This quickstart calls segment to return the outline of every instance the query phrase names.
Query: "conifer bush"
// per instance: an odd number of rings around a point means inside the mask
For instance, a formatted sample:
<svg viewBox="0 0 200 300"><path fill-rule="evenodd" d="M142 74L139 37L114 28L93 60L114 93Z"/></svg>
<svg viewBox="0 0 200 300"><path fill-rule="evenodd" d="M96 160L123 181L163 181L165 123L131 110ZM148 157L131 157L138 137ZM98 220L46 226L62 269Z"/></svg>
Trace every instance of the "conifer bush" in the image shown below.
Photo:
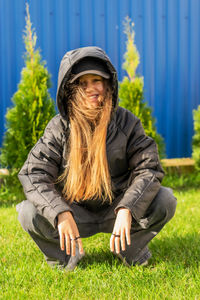
<svg viewBox="0 0 200 300"><path fill-rule="evenodd" d="M134 41L135 34L133 29L134 25L129 18L126 18L124 25L125 25L125 33L127 37L126 47L126 51L124 57L125 60L122 67L125 69L128 75L124 77L122 82L119 85L119 90L120 106L124 107L136 115L141 121L144 128L146 134L151 137L155 140L158 146L158 150L161 157L165 157L165 147L163 139L161 135L157 133L155 125L155 119L152 115L152 111L151 109L144 100L144 95L143 88L144 86L143 77L137 75L136 70L140 62L140 58Z"/></svg>
<svg viewBox="0 0 200 300"><path fill-rule="evenodd" d="M26 20L26 24L24 38L26 52L25 53L25 66L22 70L21 75L21 79L17 91L12 97L13 106L7 110L6 119L6 131L4 135L2 149L1 148L0 161L1 167L5 167L15 171L16 172L21 168L30 150L41 136L48 122L55 114L55 106L53 101L50 97L48 90L50 87L50 76L45 66L45 62L41 61L40 51L35 49L37 38L31 23L28 4L25 9L27 13Z"/></svg>
<svg viewBox="0 0 200 300"><path fill-rule="evenodd" d="M200 170L200 104L197 109L193 111L194 125L194 133L192 147L192 156L195 162L195 167L199 172Z"/></svg>

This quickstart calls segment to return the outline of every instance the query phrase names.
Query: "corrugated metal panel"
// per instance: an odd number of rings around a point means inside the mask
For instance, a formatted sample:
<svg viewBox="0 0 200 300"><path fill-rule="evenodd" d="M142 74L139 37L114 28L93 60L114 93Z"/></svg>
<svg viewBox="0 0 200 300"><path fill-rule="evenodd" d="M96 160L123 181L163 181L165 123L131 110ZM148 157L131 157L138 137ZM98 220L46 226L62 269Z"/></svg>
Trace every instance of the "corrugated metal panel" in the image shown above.
<svg viewBox="0 0 200 300"><path fill-rule="evenodd" d="M105 49L118 71L120 81L126 73L121 69L125 48L125 38L123 26L124 17L128 16L135 22L136 44L141 57L141 62L137 73L144 75L145 98L152 107L157 121L158 132L162 134L165 139L168 157L182 157L191 155L191 144L193 132L193 125L192 110L200 104L200 55L200 0L195 0L108 0L29 0L32 23L38 37L37 45L41 50L42 57L47 63L48 70L52 75L52 81L53 85L50 91L55 100L56 92L57 76L60 60L66 51L82 46L96 45ZM20 79L20 73L23 66L23 57L24 48L22 35L25 25L25 0L0 0L0 64L1 68L0 77L0 140L3 136L6 108L11 105L10 99L16 90Z"/></svg>

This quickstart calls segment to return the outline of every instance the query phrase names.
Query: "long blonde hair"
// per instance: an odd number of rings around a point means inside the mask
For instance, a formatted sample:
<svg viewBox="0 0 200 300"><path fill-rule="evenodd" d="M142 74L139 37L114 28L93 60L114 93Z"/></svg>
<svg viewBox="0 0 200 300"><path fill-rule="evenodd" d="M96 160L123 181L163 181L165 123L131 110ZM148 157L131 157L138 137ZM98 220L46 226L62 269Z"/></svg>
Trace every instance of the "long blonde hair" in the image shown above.
<svg viewBox="0 0 200 300"><path fill-rule="evenodd" d="M80 86L73 87L73 92L70 97L68 95L68 109L70 125L70 131L67 158L66 156L67 166L64 172L59 179L64 182L63 195L67 201L72 202L75 200L78 202L90 199L101 199L102 201L106 201L112 202L111 182L106 153L106 145L107 127L109 123L112 109L112 97L111 90L106 80L104 83L106 91L101 103L98 107L92 108L87 107L84 100L86 96L83 90Z"/></svg>

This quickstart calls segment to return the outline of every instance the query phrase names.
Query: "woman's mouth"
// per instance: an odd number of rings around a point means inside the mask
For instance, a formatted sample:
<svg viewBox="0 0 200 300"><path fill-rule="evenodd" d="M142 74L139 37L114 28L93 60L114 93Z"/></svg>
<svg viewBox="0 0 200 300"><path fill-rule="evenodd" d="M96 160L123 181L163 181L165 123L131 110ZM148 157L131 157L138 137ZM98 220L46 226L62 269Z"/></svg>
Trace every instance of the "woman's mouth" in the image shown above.
<svg viewBox="0 0 200 300"><path fill-rule="evenodd" d="M95 102L98 101L99 95L100 94L94 94L87 97L93 102L94 100Z"/></svg>
<svg viewBox="0 0 200 300"><path fill-rule="evenodd" d="M101 101L101 98L99 94L95 93L96 94L91 94L87 95L87 102L89 106L91 105L92 107L96 107L100 105Z"/></svg>

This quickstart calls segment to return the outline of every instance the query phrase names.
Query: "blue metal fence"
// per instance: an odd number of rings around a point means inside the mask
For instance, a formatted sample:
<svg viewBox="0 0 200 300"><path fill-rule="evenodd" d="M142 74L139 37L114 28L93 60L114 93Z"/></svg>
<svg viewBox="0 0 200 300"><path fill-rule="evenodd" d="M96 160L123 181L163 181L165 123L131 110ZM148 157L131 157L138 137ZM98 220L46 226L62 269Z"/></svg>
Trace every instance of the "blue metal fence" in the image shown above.
<svg viewBox="0 0 200 300"><path fill-rule="evenodd" d="M144 77L145 100L152 106L154 115L157 120L157 130L165 138L167 157L186 157L191 155L191 147L193 132L193 123L192 110L197 108L200 103L200 17L200 0L87 0L29 0L31 20L38 36L37 45L41 50L42 57L47 63L47 67L52 76L53 85L50 92L55 100L56 93L57 77L60 60L66 51L82 46L95 45L102 47L108 54L118 71L120 81L126 73L122 69L123 55L125 51L125 43L126 37L124 33L123 23L127 15L135 22L136 43L141 59L137 72ZM25 25L25 0L0 0L0 136L1 142L4 130L6 108L11 106L11 98L15 91L20 80L20 73L24 63L23 59L24 47L22 36Z"/></svg>

